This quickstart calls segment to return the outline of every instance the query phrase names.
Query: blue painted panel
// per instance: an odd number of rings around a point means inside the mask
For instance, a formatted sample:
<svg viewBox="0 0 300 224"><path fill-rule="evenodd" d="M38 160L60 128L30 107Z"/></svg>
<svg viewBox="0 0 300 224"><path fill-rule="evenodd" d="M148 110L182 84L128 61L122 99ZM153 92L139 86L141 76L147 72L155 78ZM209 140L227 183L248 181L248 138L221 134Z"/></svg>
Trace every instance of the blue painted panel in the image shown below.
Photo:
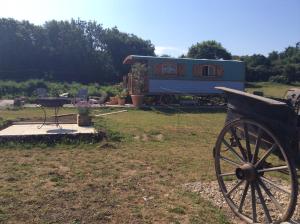
<svg viewBox="0 0 300 224"><path fill-rule="evenodd" d="M221 86L235 89L240 90L244 90L244 83L242 82L220 81L200 81L178 80L155 80L151 79L153 80L149 80L149 94L166 93L189 94L212 94L221 93L221 91L213 88L217 86Z"/></svg>
<svg viewBox="0 0 300 224"><path fill-rule="evenodd" d="M214 64L222 66L224 69L224 75L220 77L216 77L216 80L233 81L245 81L245 63L240 61L232 60L224 60L202 59L196 59L184 58L182 59L174 58L152 57L140 56L135 56L135 58L138 62L138 59L147 60L149 68L149 78L163 79L194 80L201 80L201 77L195 77L192 73L193 65L202 64ZM159 64L163 63L165 62L169 62L185 64L186 67L184 75L179 77L162 77L155 73L154 67Z"/></svg>

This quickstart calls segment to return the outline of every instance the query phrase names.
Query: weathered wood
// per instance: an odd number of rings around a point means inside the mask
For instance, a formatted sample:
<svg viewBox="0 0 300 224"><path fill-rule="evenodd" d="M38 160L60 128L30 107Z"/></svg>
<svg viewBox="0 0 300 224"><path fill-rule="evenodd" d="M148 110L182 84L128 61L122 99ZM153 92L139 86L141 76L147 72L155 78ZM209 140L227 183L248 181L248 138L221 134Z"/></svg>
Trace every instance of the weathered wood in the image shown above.
<svg viewBox="0 0 300 224"><path fill-rule="evenodd" d="M106 113L95 115L94 114L95 117L106 116L108 115L120 113L127 112L127 110L123 110L119 111Z"/></svg>
<svg viewBox="0 0 300 224"><path fill-rule="evenodd" d="M60 117L71 116L78 114L76 113L71 113L67 114L61 114L56 116L56 117ZM48 116L51 117L55 117L53 114L52 116Z"/></svg>

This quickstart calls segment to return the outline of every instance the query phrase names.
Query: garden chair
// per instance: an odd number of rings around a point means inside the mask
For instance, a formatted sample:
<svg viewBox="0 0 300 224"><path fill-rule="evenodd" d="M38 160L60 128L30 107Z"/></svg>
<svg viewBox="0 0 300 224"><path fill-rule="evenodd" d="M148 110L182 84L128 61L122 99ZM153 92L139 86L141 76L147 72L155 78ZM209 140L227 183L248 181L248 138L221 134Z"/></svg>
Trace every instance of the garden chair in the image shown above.
<svg viewBox="0 0 300 224"><path fill-rule="evenodd" d="M84 88L83 88L79 90L74 99L74 103L76 104L77 102L84 101L88 101L88 89Z"/></svg>
<svg viewBox="0 0 300 224"><path fill-rule="evenodd" d="M47 97L48 95L47 89L43 88L37 88L35 92L36 96L39 98Z"/></svg>

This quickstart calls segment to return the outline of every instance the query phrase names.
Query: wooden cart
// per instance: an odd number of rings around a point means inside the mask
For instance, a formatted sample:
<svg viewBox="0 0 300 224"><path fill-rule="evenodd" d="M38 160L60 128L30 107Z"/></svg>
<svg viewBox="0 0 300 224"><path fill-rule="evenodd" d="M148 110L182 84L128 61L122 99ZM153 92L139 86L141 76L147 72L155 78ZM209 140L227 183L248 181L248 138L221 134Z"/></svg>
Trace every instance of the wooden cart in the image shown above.
<svg viewBox="0 0 300 224"><path fill-rule="evenodd" d="M221 131L216 142L214 149L215 169L220 189L229 206L233 211L237 215L243 220L249 223L279 223L290 220L293 216L297 203L298 187L297 168L300 164L299 149L299 115L295 108L286 101L279 101L223 87L216 88L225 92L228 102L228 111L225 126Z"/></svg>

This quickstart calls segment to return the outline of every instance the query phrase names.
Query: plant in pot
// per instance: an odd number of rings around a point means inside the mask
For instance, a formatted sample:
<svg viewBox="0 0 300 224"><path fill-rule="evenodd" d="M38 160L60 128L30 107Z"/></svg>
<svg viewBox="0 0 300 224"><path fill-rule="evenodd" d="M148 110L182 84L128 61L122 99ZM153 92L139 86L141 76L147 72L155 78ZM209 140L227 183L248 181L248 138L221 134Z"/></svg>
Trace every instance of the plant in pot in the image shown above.
<svg viewBox="0 0 300 224"><path fill-rule="evenodd" d="M110 101L109 102L110 105L114 105L118 104L118 101L116 96L112 96L110 97L109 98Z"/></svg>
<svg viewBox="0 0 300 224"><path fill-rule="evenodd" d="M77 117L77 122L78 126L91 126L90 106L90 104L86 101L81 101L76 104L78 112Z"/></svg>
<svg viewBox="0 0 300 224"><path fill-rule="evenodd" d="M148 70L145 64L140 63L136 63L132 65L130 76L131 75L133 83L132 92L131 96L133 105L136 107L140 107L143 103L145 87L145 79L147 74L147 70Z"/></svg>
<svg viewBox="0 0 300 224"><path fill-rule="evenodd" d="M128 96L128 92L127 89L123 89L117 96L118 96L118 104L121 105L125 105L127 94Z"/></svg>

